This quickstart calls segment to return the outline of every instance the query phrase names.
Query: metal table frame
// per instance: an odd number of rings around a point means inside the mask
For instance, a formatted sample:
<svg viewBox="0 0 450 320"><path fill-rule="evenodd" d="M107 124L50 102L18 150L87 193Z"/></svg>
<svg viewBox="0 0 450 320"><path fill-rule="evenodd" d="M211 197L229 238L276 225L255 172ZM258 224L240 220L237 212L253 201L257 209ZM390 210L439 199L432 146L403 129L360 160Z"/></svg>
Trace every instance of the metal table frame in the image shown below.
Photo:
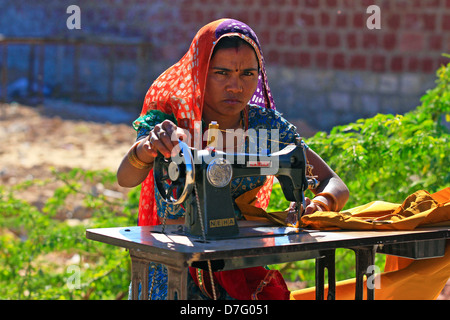
<svg viewBox="0 0 450 320"><path fill-rule="evenodd" d="M401 256L416 259L439 257L444 255L446 241L450 236L450 228L427 228L409 231L317 231L262 225L256 222L245 221L240 224L240 235L234 238L218 240L209 240L205 242L198 238L185 235L180 232L181 226L166 226L164 234L161 230L161 226L88 229L85 236L89 239L129 249L132 265L132 299L148 299L148 291L143 289L139 298L139 283L145 289L148 284L149 262L165 264L168 271L168 299L187 299L188 266L207 269L207 261L210 261L213 271L228 270L311 259L316 259L316 299L324 299L325 286L324 269L328 269L328 292L327 299L334 299L336 286L335 273L335 248L350 248L355 252L356 276L355 300L363 299L364 283L364 276L369 277L374 275L374 260L376 252ZM374 299L374 289L367 286L367 299Z"/></svg>

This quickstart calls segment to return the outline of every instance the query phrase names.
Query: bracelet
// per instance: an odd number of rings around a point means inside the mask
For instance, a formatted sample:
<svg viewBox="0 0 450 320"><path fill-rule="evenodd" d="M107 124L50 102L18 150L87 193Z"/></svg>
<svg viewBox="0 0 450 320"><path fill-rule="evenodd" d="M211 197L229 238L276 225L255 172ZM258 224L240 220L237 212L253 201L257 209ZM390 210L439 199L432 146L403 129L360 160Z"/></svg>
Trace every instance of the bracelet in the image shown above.
<svg viewBox="0 0 450 320"><path fill-rule="evenodd" d="M314 199L313 198L312 202L319 205L325 209L324 211L331 211L327 205L321 201Z"/></svg>
<svg viewBox="0 0 450 320"><path fill-rule="evenodd" d="M319 193L314 196L318 197L316 196L322 196L326 198L327 196L331 198L333 200L334 206L333 211L338 211L338 203L337 199L333 194L326 192L322 192L320 193Z"/></svg>
<svg viewBox="0 0 450 320"><path fill-rule="evenodd" d="M129 161L132 166L136 168L141 170L144 169L148 169L152 167L153 163L153 161L149 163L146 163L142 161L138 158L136 149L140 142L140 140L137 144L136 142L135 145L129 151L127 156Z"/></svg>

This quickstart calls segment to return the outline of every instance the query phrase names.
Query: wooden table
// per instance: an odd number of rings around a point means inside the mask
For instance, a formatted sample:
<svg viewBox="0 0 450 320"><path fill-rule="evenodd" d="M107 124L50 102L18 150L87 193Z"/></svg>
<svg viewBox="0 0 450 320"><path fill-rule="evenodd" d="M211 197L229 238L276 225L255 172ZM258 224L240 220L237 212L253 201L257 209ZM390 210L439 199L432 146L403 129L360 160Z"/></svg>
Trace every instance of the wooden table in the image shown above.
<svg viewBox="0 0 450 320"><path fill-rule="evenodd" d="M93 240L129 249L132 265L132 299L137 299L139 283L146 289L148 282L148 271L150 262L165 264L168 271L168 299L187 299L187 288L188 266L207 269L207 261L210 261L213 271L228 270L310 259L316 259L316 299L324 299L324 269L328 268L328 299L335 299L335 265L334 256L336 248L347 248L355 251L356 263L356 286L355 299L362 299L364 276L370 277L374 275L374 260L375 252L390 254L417 259L439 257L444 255L446 241L450 236L450 228L429 228L410 231L326 231L306 230L268 225L250 221L241 221L239 225L240 234L236 237L227 239L203 241L199 238L185 235L180 225L168 225L162 234L162 226L142 227L128 227L88 229L86 233L87 238ZM367 286L367 299L374 299L374 289ZM148 299L148 290L142 290L141 298Z"/></svg>

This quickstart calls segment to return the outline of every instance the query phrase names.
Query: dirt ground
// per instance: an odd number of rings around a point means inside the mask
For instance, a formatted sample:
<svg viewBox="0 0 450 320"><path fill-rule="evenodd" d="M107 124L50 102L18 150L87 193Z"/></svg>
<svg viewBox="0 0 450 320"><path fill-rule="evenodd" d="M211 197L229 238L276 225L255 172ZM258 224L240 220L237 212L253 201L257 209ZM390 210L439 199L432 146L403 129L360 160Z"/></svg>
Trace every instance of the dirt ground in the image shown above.
<svg viewBox="0 0 450 320"><path fill-rule="evenodd" d="M4 185L11 185L24 180L34 178L43 179L51 176L48 168L52 166L59 169L64 169L77 167L87 169L105 169L116 170L123 156L134 142L136 134L129 123L103 123L84 120L90 116L84 112L78 115L71 114L68 120L67 115L60 113L49 107L30 107L14 103L15 104L0 104L0 183ZM51 191L47 188L41 188L33 192L31 201L44 198L51 195ZM450 301L450 280L438 299ZM128 190L117 187L116 190L125 194Z"/></svg>

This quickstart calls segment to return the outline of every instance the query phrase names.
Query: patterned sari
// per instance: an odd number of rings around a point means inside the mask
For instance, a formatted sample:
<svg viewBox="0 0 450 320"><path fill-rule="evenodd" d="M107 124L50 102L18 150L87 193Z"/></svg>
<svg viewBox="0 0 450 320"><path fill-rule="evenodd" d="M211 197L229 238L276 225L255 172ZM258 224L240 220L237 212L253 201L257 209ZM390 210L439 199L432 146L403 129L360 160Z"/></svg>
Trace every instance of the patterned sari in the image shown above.
<svg viewBox="0 0 450 320"><path fill-rule="evenodd" d="M268 84L263 56L257 36L250 27L243 23L232 19L222 19L213 22L201 28L194 38L187 53L179 61L164 72L156 79L147 92L140 117L133 124L136 129L141 128L145 123L145 119L154 115L155 110L174 117L179 127L189 130L191 137L203 137L201 122L206 80L210 59L215 45L222 37L237 36L243 39L253 47L257 56L260 68L259 80L257 88L249 103L258 107L271 110L275 110L274 102ZM214 276L215 280L235 299L251 299L257 289L260 297L264 297L268 299L289 299L289 294L282 278L278 273L260 267L221 272L216 272ZM139 218L138 222L140 226L155 225L159 224L155 194L153 172L151 172L142 184L139 206ZM266 209L268 205L272 187L273 177L269 177L258 193L259 207ZM189 269L197 285L209 283L206 272ZM246 280L251 279L251 285L247 280L248 290L241 287L235 287L237 283L244 284ZM261 283L270 283L265 293L261 287ZM211 288L202 288L206 292L211 292ZM199 282L200 277L206 278Z"/></svg>

